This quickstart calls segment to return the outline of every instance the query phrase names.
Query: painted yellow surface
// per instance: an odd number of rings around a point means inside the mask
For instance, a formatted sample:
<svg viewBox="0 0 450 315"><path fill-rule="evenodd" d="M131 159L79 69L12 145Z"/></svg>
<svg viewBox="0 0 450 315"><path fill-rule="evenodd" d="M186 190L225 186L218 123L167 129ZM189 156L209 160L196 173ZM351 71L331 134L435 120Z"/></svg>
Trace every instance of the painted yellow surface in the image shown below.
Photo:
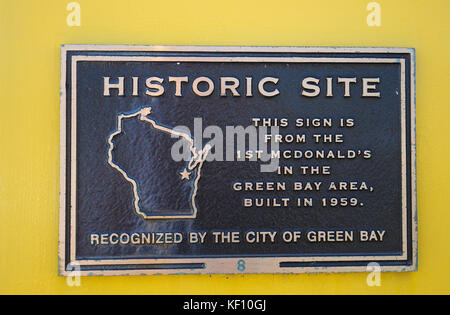
<svg viewBox="0 0 450 315"><path fill-rule="evenodd" d="M378 0L381 7L381 27L369 27L366 22L368 1L357 0L341 1L328 0L256 1L234 0L221 1L205 0L159 1L79 0L81 11L81 26L69 27L66 22L68 0L0 0L0 282L0 293L75 293L228 294L375 293L450 293L450 204L448 180L450 173L449 119L450 115L449 93L450 89L449 40L450 0L421 1L415 0ZM419 271L414 273L382 273L380 287L369 287L366 283L367 274L235 275L109 277L83 277L79 287L68 287L65 278L57 276L59 163L59 80L61 44L139 44L162 45L240 45L293 46L374 46L415 47L417 56L417 168L419 223Z"/></svg>

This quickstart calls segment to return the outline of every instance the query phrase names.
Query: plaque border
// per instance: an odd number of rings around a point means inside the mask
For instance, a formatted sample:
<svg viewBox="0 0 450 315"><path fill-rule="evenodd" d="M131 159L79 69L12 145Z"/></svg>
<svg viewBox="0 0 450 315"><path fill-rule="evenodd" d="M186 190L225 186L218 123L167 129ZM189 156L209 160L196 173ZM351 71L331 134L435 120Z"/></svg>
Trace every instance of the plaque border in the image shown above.
<svg viewBox="0 0 450 315"><path fill-rule="evenodd" d="M406 132L406 95L405 58L385 58L363 57L359 58L333 57L272 57L268 56L232 57L203 56L199 57L175 56L166 57L134 56L72 56L72 78L66 78L67 53L71 51L94 51L117 52L123 51L146 52L216 52L225 53L229 52L254 53L270 52L289 53L395 53L410 55L410 104L411 128L410 132L411 152L411 224L412 250L411 265L381 266L381 271L417 271L417 225L416 180L415 123L415 50L411 48L401 48L315 47L206 46L161 46L121 45L62 45L61 50L60 166L60 217L59 246L59 273L66 276L72 275L75 270L80 275L131 275L154 274L220 274L293 273L342 272L367 272L367 263L379 261L407 261L408 240L407 233L407 181ZM155 61L168 62L172 61L219 62L358 62L399 63L401 67L401 112L402 211L402 255L376 256L341 255L292 257L233 257L181 258L163 259L165 258L76 260L76 205L76 125L76 61ZM70 262L66 264L66 202L66 127L66 84L68 79L72 80L71 107L72 112L71 131L71 184L70 247L69 251ZM362 263L362 265L340 266L309 266L281 267L279 263L294 262L351 262ZM148 268L122 269L114 269L114 267L126 265L146 265ZM237 262L244 259L248 267L242 272L236 269ZM97 266L98 269L80 270L85 266Z"/></svg>

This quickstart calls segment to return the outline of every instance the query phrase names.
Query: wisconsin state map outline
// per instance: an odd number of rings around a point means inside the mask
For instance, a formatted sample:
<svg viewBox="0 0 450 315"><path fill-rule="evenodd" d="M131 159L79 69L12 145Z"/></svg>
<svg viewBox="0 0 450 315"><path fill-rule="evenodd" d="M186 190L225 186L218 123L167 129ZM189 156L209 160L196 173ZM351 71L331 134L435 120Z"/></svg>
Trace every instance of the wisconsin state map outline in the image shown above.
<svg viewBox="0 0 450 315"><path fill-rule="evenodd" d="M187 133L164 126L156 122L155 120L148 117L152 112L152 107L145 107L130 113L118 113L116 129L109 135L108 140L107 161L110 166L121 174L124 179L132 185L133 197L133 205L136 213L145 219L193 219L197 217L198 207L197 208L196 198L198 191L198 185L201 175L201 170L208 154L212 147L208 142L201 151L195 147L193 138ZM190 157L183 170L177 174L182 182L186 180L191 184L191 189L188 202L191 209L144 209L141 204L143 197L139 181L134 177L129 174L129 172L114 159L114 150L116 149L115 138L125 133L123 123L128 119L137 119L142 122L148 123L155 130L171 136L173 138L177 138L186 141L190 151Z"/></svg>

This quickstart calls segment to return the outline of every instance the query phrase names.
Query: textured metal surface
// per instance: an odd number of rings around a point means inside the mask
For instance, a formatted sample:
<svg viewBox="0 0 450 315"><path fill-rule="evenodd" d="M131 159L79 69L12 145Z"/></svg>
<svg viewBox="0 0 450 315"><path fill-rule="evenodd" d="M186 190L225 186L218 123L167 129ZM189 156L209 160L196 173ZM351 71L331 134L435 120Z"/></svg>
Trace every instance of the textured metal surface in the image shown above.
<svg viewBox="0 0 450 315"><path fill-rule="evenodd" d="M64 203L61 210L66 222L62 227L63 272L70 262L79 261L85 274L113 274L169 272L180 273L179 268L187 272L241 272L236 266L237 259L255 263L255 269L248 264L247 272L359 271L372 260L366 257L404 256L402 259L383 259L380 264L390 270L415 270L414 217L415 213L411 150L414 135L411 123L414 116L412 81L413 56L410 50L377 50L347 51L343 49L290 49L273 51L256 48L241 52L223 51L219 48L196 52L195 47L173 52L170 48L121 50L90 47L90 51L68 46L63 66L67 78L74 78L72 70L76 69L76 90L71 79L66 80L63 86L66 156L61 162L64 169ZM285 181L288 186L295 181L315 181L315 176L282 176L271 173L259 173L259 162L204 161L195 201L199 211L194 219L147 220L135 212L132 184L108 163L108 137L116 130L118 115L135 112L146 106L152 106L151 118L162 126L173 127L183 125L193 129L194 117L201 117L205 126L249 125L252 117L289 118L290 127L283 129L284 133L304 133L309 137L317 131L312 128L296 129L293 123L299 117L330 118L335 122L344 116L357 120L358 127L345 130L346 143L319 145L280 144L280 149L303 150L307 148L340 150L369 148L374 154L370 161L359 158L350 160L286 161L292 165L329 165L333 170L332 181L366 181L376 188L373 192L358 192L357 196L364 201L364 207L348 208L299 208L291 205L284 208L243 208L242 200L249 192L232 192L231 185L237 181ZM176 140L135 116L123 121L123 131L114 138L113 160L139 184L140 208L147 215L157 212L191 214L192 181L181 181L179 175L187 163L172 161L169 150ZM271 231L300 230L304 233L314 230L385 230L387 235L383 242L317 243L302 241L295 244L283 242L278 238L273 244L259 243L215 244L211 236L202 244L126 245L91 246L90 233L179 232L185 236L192 231L240 231ZM116 77L120 75L127 77L208 76L216 82L218 76L252 77L277 76L280 80L280 95L269 99L257 94L252 97L222 97L216 93L201 99L187 88L183 97L176 97L169 85L166 94L160 97L139 96L103 97L103 77ZM308 99L300 96L299 87L301 80L309 76L320 77L380 77L381 99L362 98L357 92L351 98L342 98L343 87L335 87L335 97L320 96ZM181 61L141 61L83 60L83 56L114 56L175 57ZM266 58L260 62L226 62L182 61L184 57L243 57ZM293 198L309 196L319 200L323 197L349 197L353 192L287 192L281 193ZM368 62L295 62L288 58L366 58ZM401 85L402 68L399 62L371 63L370 59L381 58L403 60L405 65L405 92ZM172 265L174 260L180 264L195 262L201 264L192 269ZM171 260L171 265L152 265L147 261ZM405 113L401 111L401 93L405 93ZM402 144L402 114L405 120L405 138ZM287 61L267 62L267 58L285 58ZM354 86L356 92L363 89L359 80ZM406 185L406 196L402 196L402 180ZM261 192L261 196L270 197L272 192ZM406 162L402 166L402 145ZM320 176L320 180L328 182L330 177ZM72 57L80 58L75 67ZM118 268L114 260L118 260L123 267ZM402 179L402 168L408 170ZM72 92L76 92L76 106L74 100ZM147 263L139 267L140 260ZM334 127L329 133L337 133Z"/></svg>

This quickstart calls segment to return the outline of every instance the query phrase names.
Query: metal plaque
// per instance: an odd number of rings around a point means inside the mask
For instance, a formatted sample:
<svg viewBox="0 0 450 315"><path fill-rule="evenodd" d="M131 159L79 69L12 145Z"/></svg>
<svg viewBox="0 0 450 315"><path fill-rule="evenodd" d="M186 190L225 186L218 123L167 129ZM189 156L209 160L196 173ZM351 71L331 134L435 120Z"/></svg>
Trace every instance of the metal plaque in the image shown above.
<svg viewBox="0 0 450 315"><path fill-rule="evenodd" d="M417 223L415 169L415 95L414 50L407 48L350 48L133 46L67 45L62 47L61 78L61 117L60 274L69 275L76 270L83 275L130 275L153 274L230 273L365 272L378 268L382 271L413 271L417 269Z"/></svg>

